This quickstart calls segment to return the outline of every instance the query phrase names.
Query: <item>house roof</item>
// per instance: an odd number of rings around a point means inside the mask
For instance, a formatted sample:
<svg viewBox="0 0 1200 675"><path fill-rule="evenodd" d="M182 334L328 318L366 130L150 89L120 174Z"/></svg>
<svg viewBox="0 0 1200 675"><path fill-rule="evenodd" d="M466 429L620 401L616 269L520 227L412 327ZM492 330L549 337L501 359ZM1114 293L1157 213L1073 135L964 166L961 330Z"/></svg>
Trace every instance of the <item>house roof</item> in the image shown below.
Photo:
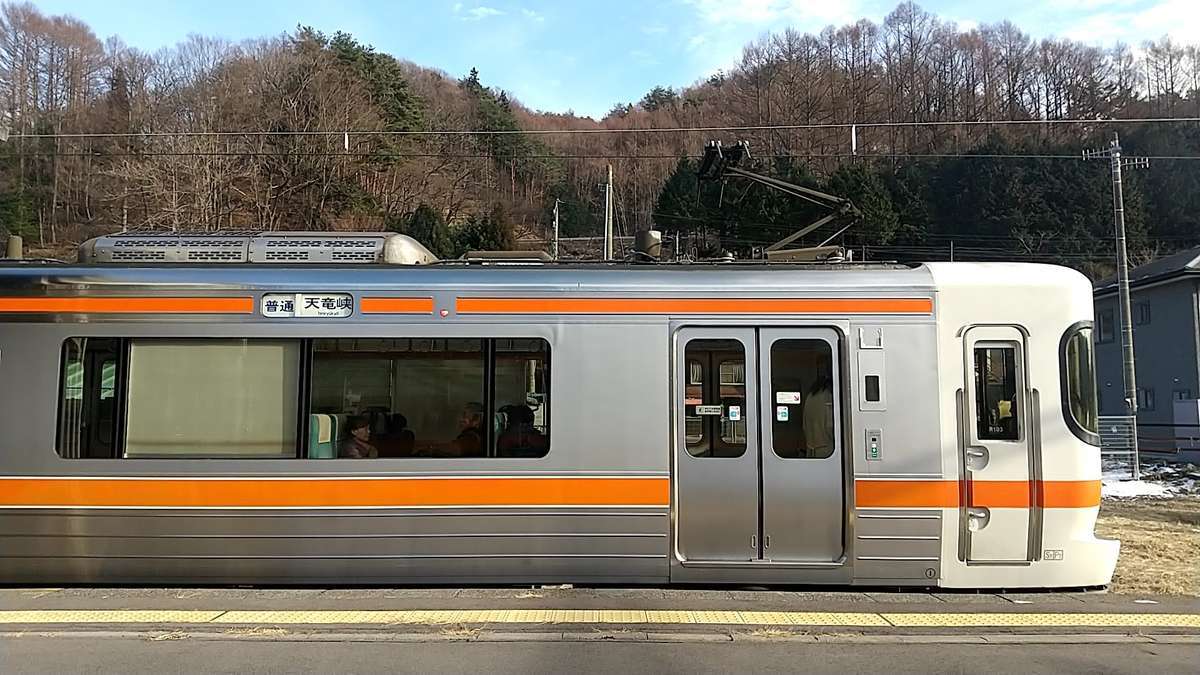
<svg viewBox="0 0 1200 675"><path fill-rule="evenodd" d="M1131 288L1188 275L1200 275L1200 246L1163 257L1130 270L1129 276ZM1094 294L1099 295L1104 295L1117 291L1117 281L1114 276L1100 281L1094 285Z"/></svg>

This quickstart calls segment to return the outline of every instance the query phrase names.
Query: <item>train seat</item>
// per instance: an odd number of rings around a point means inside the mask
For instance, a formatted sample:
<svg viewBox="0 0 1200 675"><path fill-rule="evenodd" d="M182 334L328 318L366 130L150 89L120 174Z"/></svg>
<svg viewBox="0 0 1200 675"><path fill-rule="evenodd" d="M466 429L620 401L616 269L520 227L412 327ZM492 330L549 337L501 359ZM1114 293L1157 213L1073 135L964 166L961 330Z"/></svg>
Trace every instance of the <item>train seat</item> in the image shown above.
<svg viewBox="0 0 1200 675"><path fill-rule="evenodd" d="M334 420L330 415L322 414L311 414L310 418L309 433L309 457L327 459L336 457L336 437L334 433Z"/></svg>

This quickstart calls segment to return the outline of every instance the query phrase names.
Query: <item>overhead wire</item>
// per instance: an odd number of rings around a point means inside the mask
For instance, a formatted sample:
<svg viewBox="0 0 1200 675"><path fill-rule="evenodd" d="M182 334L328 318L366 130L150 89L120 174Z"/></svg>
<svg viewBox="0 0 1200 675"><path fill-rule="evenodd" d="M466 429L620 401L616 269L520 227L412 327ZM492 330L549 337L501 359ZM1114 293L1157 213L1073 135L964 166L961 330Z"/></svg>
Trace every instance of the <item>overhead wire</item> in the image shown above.
<svg viewBox="0 0 1200 675"><path fill-rule="evenodd" d="M848 129L995 126L1149 124L1200 122L1200 117L1182 117L1144 118L1094 118L1003 120L950 120L855 122L674 127L632 127L628 128L464 130L454 129L430 130L366 130L344 129L320 130L173 131L18 133L10 134L9 139L28 138L125 138L188 137L336 136L355 135L407 137L422 136L578 135L737 132L814 130L844 130Z"/></svg>
<svg viewBox="0 0 1200 675"><path fill-rule="evenodd" d="M701 155L679 154L638 155L624 154L541 154L501 156L482 153L382 153L327 151L316 152L206 151L133 151L111 152L100 150L88 152L60 152L39 150L22 153L27 156L62 157L320 157L334 157L388 159L427 158L456 159L489 159L497 161L509 161L538 159L621 160L662 160L699 159ZM896 153L791 153L756 155L760 159L837 159L856 158L879 159L1023 159L1054 160L1083 160L1082 154L983 153L922 153L900 152ZM1157 161L1200 161L1200 155L1138 155L1139 158Z"/></svg>

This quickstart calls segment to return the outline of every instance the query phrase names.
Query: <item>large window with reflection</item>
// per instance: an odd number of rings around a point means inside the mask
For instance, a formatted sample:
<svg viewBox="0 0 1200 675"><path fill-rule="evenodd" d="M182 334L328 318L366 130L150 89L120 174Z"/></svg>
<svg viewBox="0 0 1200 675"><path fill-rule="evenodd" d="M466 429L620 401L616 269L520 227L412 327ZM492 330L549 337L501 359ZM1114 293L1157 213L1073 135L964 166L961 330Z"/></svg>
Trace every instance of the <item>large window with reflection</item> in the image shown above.
<svg viewBox="0 0 1200 675"><path fill-rule="evenodd" d="M549 344L541 338L208 339L72 338L63 345L58 450L63 458L261 458L360 459L397 458L538 458L550 449Z"/></svg>

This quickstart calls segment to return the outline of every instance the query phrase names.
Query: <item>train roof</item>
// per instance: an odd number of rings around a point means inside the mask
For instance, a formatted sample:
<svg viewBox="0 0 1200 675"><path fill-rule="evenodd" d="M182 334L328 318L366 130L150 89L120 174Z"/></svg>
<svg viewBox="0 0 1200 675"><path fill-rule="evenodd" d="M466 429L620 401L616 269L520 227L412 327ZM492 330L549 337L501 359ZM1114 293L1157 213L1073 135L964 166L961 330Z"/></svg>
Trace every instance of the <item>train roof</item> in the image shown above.
<svg viewBox="0 0 1200 675"><path fill-rule="evenodd" d="M338 290L451 289L458 291L510 289L564 292L648 291L663 292L741 292L764 293L783 290L835 291L874 290L933 290L933 280L927 266L886 263L789 264L696 263L692 264L568 263L534 264L482 264L448 263L415 266L238 264L234 265L160 264L47 264L0 262L0 289L7 291L101 290L114 291L133 288L180 291L255 290L334 291Z"/></svg>

